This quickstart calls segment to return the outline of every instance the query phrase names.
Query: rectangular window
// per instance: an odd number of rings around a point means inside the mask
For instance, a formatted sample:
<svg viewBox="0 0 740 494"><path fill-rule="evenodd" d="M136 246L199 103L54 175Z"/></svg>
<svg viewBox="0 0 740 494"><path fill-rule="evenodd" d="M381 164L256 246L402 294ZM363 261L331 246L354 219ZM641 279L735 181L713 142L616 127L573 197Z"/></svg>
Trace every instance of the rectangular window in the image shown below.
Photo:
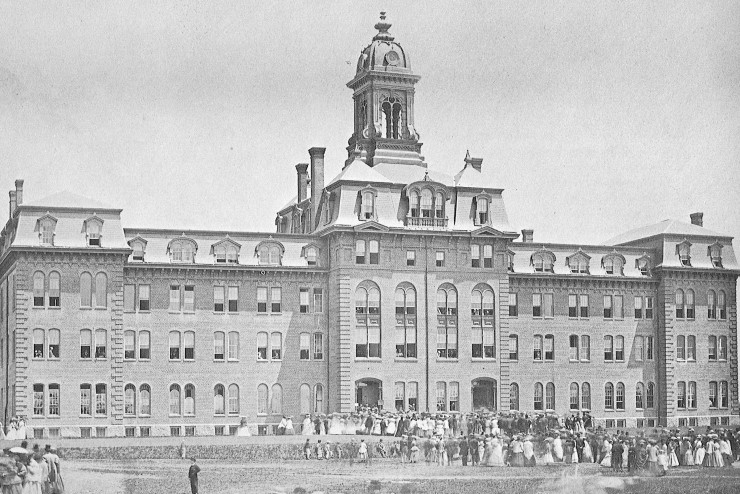
<svg viewBox="0 0 740 494"><path fill-rule="evenodd" d="M687 337L687 360L691 360L694 361L696 360L696 341L695 336L692 335Z"/></svg>
<svg viewBox="0 0 740 494"><path fill-rule="evenodd" d="M446 391L446 382L436 382L436 411L446 411L447 402Z"/></svg>
<svg viewBox="0 0 740 494"><path fill-rule="evenodd" d="M282 337L281 333L276 332L272 333L271 340L271 360L281 360L282 354Z"/></svg>
<svg viewBox="0 0 740 494"><path fill-rule="evenodd" d="M51 416L60 416L60 388L59 384L50 384L48 387L49 406L48 415Z"/></svg>
<svg viewBox="0 0 740 494"><path fill-rule="evenodd" d="M107 415L107 389L106 384L95 384L95 415Z"/></svg>
<svg viewBox="0 0 740 494"><path fill-rule="evenodd" d="M615 295L614 298L614 308L613 306L614 317L617 319L624 319L623 304L623 295Z"/></svg>
<svg viewBox="0 0 740 494"><path fill-rule="evenodd" d="M445 252L443 251L436 251L436 267L444 267L445 265Z"/></svg>
<svg viewBox="0 0 740 494"><path fill-rule="evenodd" d="M299 339L300 347L300 351L299 356L300 360L310 360L310 333L301 333Z"/></svg>
<svg viewBox="0 0 740 494"><path fill-rule="evenodd" d="M180 311L180 285L170 285L170 296L169 311Z"/></svg>
<svg viewBox="0 0 740 494"><path fill-rule="evenodd" d="M107 355L107 334L105 330L97 330L95 333L95 359L105 359Z"/></svg>
<svg viewBox="0 0 740 494"><path fill-rule="evenodd" d="M715 381L709 381L709 409L716 409L718 406L718 383Z"/></svg>
<svg viewBox="0 0 740 494"><path fill-rule="evenodd" d="M615 339L615 361L624 361L624 338L621 336L617 336Z"/></svg>
<svg viewBox="0 0 740 494"><path fill-rule="evenodd" d="M184 333L184 360L194 360L195 356L194 357L195 345L195 332L189 331Z"/></svg>
<svg viewBox="0 0 740 494"><path fill-rule="evenodd" d="M574 294L570 294L569 297L569 317L573 318L577 317L578 314L577 299L578 296Z"/></svg>
<svg viewBox="0 0 740 494"><path fill-rule="evenodd" d="M544 340L545 346L544 357L546 361L554 361L554 335L546 335Z"/></svg>
<svg viewBox="0 0 740 494"><path fill-rule="evenodd" d="M130 330L126 330L124 334L124 359L135 359L136 354L135 349L135 332Z"/></svg>
<svg viewBox="0 0 740 494"><path fill-rule="evenodd" d="M214 332L214 360L224 360L225 352L225 336L223 332Z"/></svg>
<svg viewBox="0 0 740 494"><path fill-rule="evenodd" d="M406 253L406 265L409 266L415 266L416 256L416 251L412 250L407 250Z"/></svg>
<svg viewBox="0 0 740 494"><path fill-rule="evenodd" d="M238 360L239 338L239 332L233 331L228 333L228 360L233 361Z"/></svg>
<svg viewBox="0 0 740 494"><path fill-rule="evenodd" d="M225 302L224 304L225 296L225 287L221 286L214 286L214 312L219 312L223 313L225 309Z"/></svg>
<svg viewBox="0 0 740 494"><path fill-rule="evenodd" d="M718 360L727 360L727 336L721 336L717 338L718 348ZM52 355L50 349L50 357Z"/></svg>
<svg viewBox="0 0 740 494"><path fill-rule="evenodd" d="M183 312L194 312L195 309L194 290L195 287L191 285L187 285L184 287L184 291Z"/></svg>
<svg viewBox="0 0 740 494"><path fill-rule="evenodd" d="M635 360L638 361L644 361L644 338L641 336L635 336L634 341L634 348L635 348L634 352Z"/></svg>
<svg viewBox="0 0 740 494"><path fill-rule="evenodd" d="M509 359L514 361L518 360L518 337L515 335L509 335Z"/></svg>
<svg viewBox="0 0 740 494"><path fill-rule="evenodd" d="M237 286L228 286L228 311L232 313L238 312L238 294L239 290Z"/></svg>
<svg viewBox="0 0 740 494"><path fill-rule="evenodd" d="M143 331L139 333L139 358L147 360L150 359L150 333L147 331Z"/></svg>
<svg viewBox="0 0 740 494"><path fill-rule="evenodd" d="M533 317L542 317L542 294L538 293L533 293L532 298L532 313Z"/></svg>
<svg viewBox="0 0 740 494"><path fill-rule="evenodd" d="M267 313L267 298L268 291L267 287L257 287L257 313Z"/></svg>
<svg viewBox="0 0 740 494"><path fill-rule="evenodd" d="M471 244L471 267L475 268L480 267L480 246L476 244Z"/></svg>
<svg viewBox="0 0 740 494"><path fill-rule="evenodd" d="M60 331L55 329L50 329L47 335L48 349L48 357L51 359L58 359L60 356Z"/></svg>
<svg viewBox="0 0 740 494"><path fill-rule="evenodd" d="M42 416L44 415L44 397L45 399L44 384L33 384L33 415L37 415Z"/></svg>
<svg viewBox="0 0 740 494"><path fill-rule="evenodd" d="M314 354L314 360L323 360L323 333L314 333L313 338L314 336L314 348L313 346Z"/></svg>
<svg viewBox="0 0 740 494"><path fill-rule="evenodd" d="M692 409L696 409L696 382L691 381L688 383L687 394L687 404L688 408Z"/></svg>
<svg viewBox="0 0 740 494"><path fill-rule="evenodd" d="M257 334L257 347L258 351L257 358L259 360L267 360L268 338L267 333L261 332Z"/></svg>
<svg viewBox="0 0 740 494"><path fill-rule="evenodd" d="M80 415L92 415L91 402L91 384L80 384Z"/></svg>
<svg viewBox="0 0 740 494"><path fill-rule="evenodd" d="M543 305L544 317L549 318L554 317L554 293L544 293L543 296Z"/></svg>
<svg viewBox="0 0 740 494"><path fill-rule="evenodd" d="M139 311L150 311L150 285L139 285Z"/></svg>
<svg viewBox="0 0 740 494"><path fill-rule="evenodd" d="M634 299L634 318L637 319L642 319L643 311L642 306L643 298L640 296L635 296Z"/></svg>
<svg viewBox="0 0 740 494"><path fill-rule="evenodd" d="M124 312L135 312L135 285L131 284L124 284Z"/></svg>
<svg viewBox="0 0 740 494"><path fill-rule="evenodd" d="M313 292L314 300L314 304L313 309L314 313L323 313L323 288L314 288Z"/></svg>
<svg viewBox="0 0 740 494"><path fill-rule="evenodd" d="M448 410L451 412L455 412L459 411L459 382L451 382L449 385L448 400L449 398L449 406Z"/></svg>
<svg viewBox="0 0 740 494"><path fill-rule="evenodd" d="M654 341L652 336L648 336L647 338L646 336L646 359L649 360L653 360L654 358L654 349L653 345Z"/></svg>
<svg viewBox="0 0 740 494"><path fill-rule="evenodd" d="M518 294L516 293L509 293L509 316L512 317L517 317L518 315Z"/></svg>
<svg viewBox="0 0 740 494"><path fill-rule="evenodd" d="M379 261L379 242L376 240L370 240L369 243L369 263L378 265Z"/></svg>
<svg viewBox="0 0 740 494"><path fill-rule="evenodd" d="M652 297L645 297L645 318L648 319L652 319L653 317L654 298Z"/></svg>
<svg viewBox="0 0 740 494"><path fill-rule="evenodd" d="M281 287L272 287L271 290L271 313L281 313Z"/></svg>
<svg viewBox="0 0 740 494"><path fill-rule="evenodd" d="M579 316L582 318L589 318L589 296L585 294L581 294L579 297L579 312L580 310Z"/></svg>
<svg viewBox="0 0 740 494"><path fill-rule="evenodd" d="M174 331L169 333L169 356L170 360L180 360L180 349L181 343L180 339L181 337L179 332Z"/></svg>
<svg viewBox="0 0 740 494"><path fill-rule="evenodd" d="M575 335L570 335L569 340L569 361L580 361L579 354L579 336Z"/></svg>
<svg viewBox="0 0 740 494"><path fill-rule="evenodd" d="M409 410L418 410L418 382L409 382L407 388L407 392L408 406Z"/></svg>
<svg viewBox="0 0 740 494"><path fill-rule="evenodd" d="M366 244L364 240L357 240L356 243L355 250L356 264L365 264L366 256Z"/></svg>
<svg viewBox="0 0 740 494"><path fill-rule="evenodd" d="M309 313L309 288L299 288L299 313Z"/></svg>
<svg viewBox="0 0 740 494"><path fill-rule="evenodd" d="M612 296L610 295L605 295L603 298L603 303L604 307L603 312L605 320L606 319L610 319L613 317L612 300Z"/></svg>
<svg viewBox="0 0 740 494"><path fill-rule="evenodd" d="M711 335L713 336L709 336L708 353L708 360L711 361L716 361L717 359L717 340L716 336Z"/></svg>
<svg viewBox="0 0 740 494"><path fill-rule="evenodd" d="M610 336L604 336L604 361L613 361L613 338Z"/></svg>
<svg viewBox="0 0 740 494"><path fill-rule="evenodd" d="M483 245L483 268L493 268L493 245Z"/></svg>
<svg viewBox="0 0 740 494"><path fill-rule="evenodd" d="M590 361L590 336L586 335L581 335L580 361Z"/></svg>
<svg viewBox="0 0 740 494"><path fill-rule="evenodd" d="M80 333L80 358L85 359L91 358L92 338L92 334L90 330L82 330Z"/></svg>
<svg viewBox="0 0 740 494"><path fill-rule="evenodd" d="M533 361L542 361L542 355L543 341L541 335L535 335L533 341Z"/></svg>
<svg viewBox="0 0 740 494"><path fill-rule="evenodd" d="M405 408L405 382L395 382L395 395L394 404L396 411L404 412Z"/></svg>
<svg viewBox="0 0 740 494"><path fill-rule="evenodd" d="M728 381L720 381L720 408L727 409L729 404L728 397Z"/></svg>

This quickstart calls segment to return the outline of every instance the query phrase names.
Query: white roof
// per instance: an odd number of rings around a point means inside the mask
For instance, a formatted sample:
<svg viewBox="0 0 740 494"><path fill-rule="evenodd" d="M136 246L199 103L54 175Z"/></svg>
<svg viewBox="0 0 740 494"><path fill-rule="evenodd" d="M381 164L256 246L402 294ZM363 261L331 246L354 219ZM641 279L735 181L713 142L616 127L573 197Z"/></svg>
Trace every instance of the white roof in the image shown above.
<svg viewBox="0 0 740 494"><path fill-rule="evenodd" d="M92 199L70 192L65 190L61 192L48 196L36 201L22 204L22 206L57 208L77 208L93 210L98 209L118 209L108 205L104 204Z"/></svg>
<svg viewBox="0 0 740 494"><path fill-rule="evenodd" d="M351 181L373 183L387 183L390 181L385 176L381 174L374 168L369 166L363 161L356 159L342 170L329 184L330 185L340 181Z"/></svg>
<svg viewBox="0 0 740 494"><path fill-rule="evenodd" d="M658 235L672 235L716 237L721 237L725 238L729 237L700 226L671 219L667 219L658 223L631 230L606 241L604 245L618 245L628 243Z"/></svg>

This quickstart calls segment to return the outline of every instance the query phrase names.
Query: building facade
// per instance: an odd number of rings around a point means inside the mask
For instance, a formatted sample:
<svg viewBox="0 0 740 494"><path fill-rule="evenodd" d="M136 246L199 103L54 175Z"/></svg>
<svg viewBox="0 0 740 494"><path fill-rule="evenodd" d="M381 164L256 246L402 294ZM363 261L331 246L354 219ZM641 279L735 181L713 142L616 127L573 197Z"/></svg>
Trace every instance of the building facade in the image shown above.
<svg viewBox="0 0 740 494"><path fill-rule="evenodd" d="M283 415L353 411L362 404L387 409L456 412L485 410L570 413L587 411L607 427L689 426L739 424L736 284L738 268L730 237L704 228L701 212L688 222L668 221L626 232L602 245L535 243L532 230L515 231L509 223L501 189L484 182L481 159L466 156L461 171L452 178L426 165L414 121L414 86L420 77L412 72L408 55L391 34L383 15L372 42L362 52L352 81L354 125L343 170L325 184L323 147L309 149L310 162L297 164L297 195L277 213L275 233L124 228L119 210L67 192L26 204L22 179L10 193L10 218L0 236L0 415L26 417L34 437L68 437L230 434L245 420L256 434L269 434Z"/></svg>

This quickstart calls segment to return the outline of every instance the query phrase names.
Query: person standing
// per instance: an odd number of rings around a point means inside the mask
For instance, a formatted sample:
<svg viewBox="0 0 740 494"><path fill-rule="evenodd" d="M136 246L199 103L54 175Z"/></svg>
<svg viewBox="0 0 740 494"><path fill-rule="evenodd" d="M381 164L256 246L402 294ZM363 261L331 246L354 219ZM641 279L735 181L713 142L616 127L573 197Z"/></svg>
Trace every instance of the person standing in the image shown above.
<svg viewBox="0 0 740 494"><path fill-rule="evenodd" d="M462 464L462 466L467 466L468 460L469 449L469 445L467 439L462 435L459 442L459 447Z"/></svg>
<svg viewBox="0 0 740 494"><path fill-rule="evenodd" d="M188 476L190 482L191 490L191 494L198 494L199 488L199 482L198 475L201 469L197 464L194 456L191 460L191 466L189 467Z"/></svg>
<svg viewBox="0 0 740 494"><path fill-rule="evenodd" d="M471 434L471 438L469 444L471 455L471 461L473 466L478 466L480 461L479 446L478 441L476 437Z"/></svg>

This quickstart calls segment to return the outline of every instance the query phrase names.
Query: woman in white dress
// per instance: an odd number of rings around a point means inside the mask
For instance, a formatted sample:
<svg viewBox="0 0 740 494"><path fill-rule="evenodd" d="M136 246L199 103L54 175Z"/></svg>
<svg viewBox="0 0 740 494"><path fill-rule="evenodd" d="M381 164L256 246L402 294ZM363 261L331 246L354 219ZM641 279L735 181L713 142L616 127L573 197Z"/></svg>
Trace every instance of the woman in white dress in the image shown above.
<svg viewBox="0 0 740 494"><path fill-rule="evenodd" d="M592 449L588 440L584 441L583 454L582 462L588 463L592 463L594 462Z"/></svg>
<svg viewBox="0 0 740 494"><path fill-rule="evenodd" d="M387 424L386 431L386 435L393 436L395 435L397 428L398 417L390 417Z"/></svg>
<svg viewBox="0 0 740 494"><path fill-rule="evenodd" d="M381 435L381 418L378 416L373 417L375 418L371 432L372 435Z"/></svg>
<svg viewBox="0 0 740 494"><path fill-rule="evenodd" d="M562 440L558 434L553 441L553 456L555 461L562 462L563 460L563 449Z"/></svg>
<svg viewBox="0 0 740 494"><path fill-rule="evenodd" d="M356 431L354 423L354 418L351 414L350 416L346 418L345 426L344 430L344 434L349 435L355 435Z"/></svg>
<svg viewBox="0 0 740 494"><path fill-rule="evenodd" d="M23 418L19 418L18 423L18 429L16 439L26 439L26 427L25 422Z"/></svg>
<svg viewBox="0 0 740 494"><path fill-rule="evenodd" d="M612 453L611 455L612 448L612 443L605 440L602 448L605 452L604 457L599 465L611 468L612 464Z"/></svg>
<svg viewBox="0 0 740 494"><path fill-rule="evenodd" d="M301 435L308 436L313 435L314 429L314 427L310 417L310 414L305 414L305 417L302 423L301 434Z"/></svg>
<svg viewBox="0 0 740 494"><path fill-rule="evenodd" d="M694 451L694 466L702 466L704 459L706 451L700 438L697 438L695 442Z"/></svg>
<svg viewBox="0 0 740 494"><path fill-rule="evenodd" d="M329 434L332 435L339 435L343 433L343 428L340 417L337 413L333 413L330 421Z"/></svg>
<svg viewBox="0 0 740 494"><path fill-rule="evenodd" d="M500 435L496 435L498 436L494 436L491 442L492 447L492 451L488 463L489 466L505 466L503 454L503 448L502 441Z"/></svg>
<svg viewBox="0 0 740 494"><path fill-rule="evenodd" d="M546 465L553 464L554 460L552 452L553 450L553 437L547 437L545 447L546 445L546 452L543 458L543 463ZM585 444L588 445L588 443ZM585 453L585 447L584 450Z"/></svg>
<svg viewBox="0 0 740 494"><path fill-rule="evenodd" d="M500 431L497 418L493 418L491 421L491 433L495 436L499 435Z"/></svg>
<svg viewBox="0 0 740 494"><path fill-rule="evenodd" d="M286 422L284 435L294 435L295 433L294 427L292 419L292 416L288 416Z"/></svg>
<svg viewBox="0 0 740 494"><path fill-rule="evenodd" d="M242 437L247 437L251 436L251 433L248 426L246 417L242 417L240 424L237 430L237 436Z"/></svg>

